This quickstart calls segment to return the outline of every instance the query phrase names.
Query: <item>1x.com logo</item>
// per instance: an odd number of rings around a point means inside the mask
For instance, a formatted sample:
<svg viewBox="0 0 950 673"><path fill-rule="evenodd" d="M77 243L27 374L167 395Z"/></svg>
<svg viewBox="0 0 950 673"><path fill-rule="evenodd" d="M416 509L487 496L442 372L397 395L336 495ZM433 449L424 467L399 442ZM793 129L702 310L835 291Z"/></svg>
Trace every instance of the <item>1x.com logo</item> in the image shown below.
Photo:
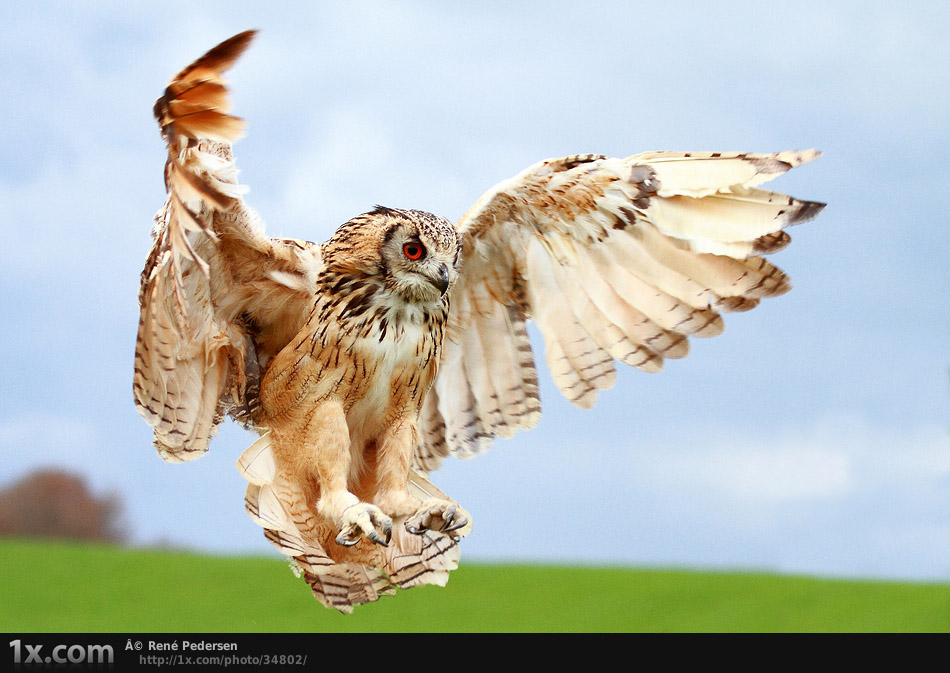
<svg viewBox="0 0 950 673"><path fill-rule="evenodd" d="M112 645L56 645L51 649L49 654L44 654L42 645L23 644L17 639L9 642L14 654L14 665L29 664L69 663L112 664L114 658Z"/></svg>

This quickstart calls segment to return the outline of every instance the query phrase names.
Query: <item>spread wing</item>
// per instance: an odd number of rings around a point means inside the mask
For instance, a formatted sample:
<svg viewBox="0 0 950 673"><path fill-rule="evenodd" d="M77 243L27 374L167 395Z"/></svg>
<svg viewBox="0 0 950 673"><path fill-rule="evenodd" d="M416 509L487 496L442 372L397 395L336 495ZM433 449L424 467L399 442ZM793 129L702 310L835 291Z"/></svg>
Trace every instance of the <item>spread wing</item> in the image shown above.
<svg viewBox="0 0 950 673"><path fill-rule="evenodd" d="M437 469L443 456L467 457L486 451L495 436L506 437L537 424L540 417L537 371L525 323L532 318L543 335L546 361L558 389L568 400L585 409L593 405L598 392L614 385L616 360L648 372L659 371L665 358L682 358L688 353L688 336L711 337L723 332L722 312L751 310L762 298L781 294L791 289L786 275L762 256L784 248L791 240L783 228L815 217L825 204L798 200L757 186L820 155L816 150L767 154L649 152L622 159L583 155L541 162L488 191L458 223L464 247L461 277L453 291L450 321L440 370L420 416L421 439L414 458L419 469Z"/></svg>
<svg viewBox="0 0 950 673"><path fill-rule="evenodd" d="M253 38L253 30L226 40L180 72L170 83L154 110L169 150L164 173L168 198L156 217L153 243L142 274L139 300L141 312L136 348L133 388L137 409L154 429L156 447L164 459L175 462L194 459L206 451L211 437L225 412L250 425L257 419L259 374L264 364L297 333L311 305L313 281L320 268L319 247L306 242L267 238L256 214L242 201L230 143L242 134L243 121L229 114L228 91L221 75L234 63Z"/></svg>

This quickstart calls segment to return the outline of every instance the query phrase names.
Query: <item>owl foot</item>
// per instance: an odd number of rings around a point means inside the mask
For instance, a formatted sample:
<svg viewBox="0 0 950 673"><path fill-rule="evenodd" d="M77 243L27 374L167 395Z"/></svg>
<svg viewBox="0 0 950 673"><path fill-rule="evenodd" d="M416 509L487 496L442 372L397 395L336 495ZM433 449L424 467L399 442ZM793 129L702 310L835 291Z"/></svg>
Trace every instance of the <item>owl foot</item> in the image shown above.
<svg viewBox="0 0 950 673"><path fill-rule="evenodd" d="M469 518L460 512L456 504L448 500L430 499L424 503L420 509L406 521L405 526L409 532L418 535L430 530L446 533L451 533L467 525Z"/></svg>
<svg viewBox="0 0 950 673"><path fill-rule="evenodd" d="M346 508L343 512L341 519L340 532L336 538L337 543L344 546L352 546L358 543L361 537L365 535L370 540L387 548L392 532L392 519L386 515L376 506L368 503L360 502Z"/></svg>

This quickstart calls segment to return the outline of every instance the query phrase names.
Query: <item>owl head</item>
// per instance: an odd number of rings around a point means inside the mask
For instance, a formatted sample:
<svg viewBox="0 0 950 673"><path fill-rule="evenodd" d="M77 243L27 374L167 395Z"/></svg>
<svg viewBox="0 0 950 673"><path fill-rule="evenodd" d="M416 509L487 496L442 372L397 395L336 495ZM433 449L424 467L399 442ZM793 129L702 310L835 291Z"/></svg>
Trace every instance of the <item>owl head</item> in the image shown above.
<svg viewBox="0 0 950 673"><path fill-rule="evenodd" d="M382 285L397 297L409 304L436 304L442 301L458 277L461 254L461 239L454 225L447 220L427 212L415 210L403 210L377 206L374 210L354 218L342 225L322 249L324 262L328 268L349 275L361 275Z"/></svg>

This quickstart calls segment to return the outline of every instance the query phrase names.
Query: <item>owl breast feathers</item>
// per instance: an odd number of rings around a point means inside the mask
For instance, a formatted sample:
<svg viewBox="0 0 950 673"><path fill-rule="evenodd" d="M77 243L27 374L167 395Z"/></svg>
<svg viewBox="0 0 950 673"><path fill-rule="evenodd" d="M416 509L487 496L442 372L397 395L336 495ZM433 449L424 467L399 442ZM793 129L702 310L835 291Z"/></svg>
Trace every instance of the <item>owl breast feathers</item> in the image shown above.
<svg viewBox="0 0 950 673"><path fill-rule="evenodd" d="M721 333L723 312L747 310L791 288L786 275L763 257L788 245L786 227L815 217L824 205L761 189L759 185L819 156L815 150L770 154L649 152L621 159L589 154L542 161L487 191L456 225L427 212L380 207L344 223L324 245L267 237L256 214L244 203L230 147L244 124L231 114L223 74L251 42L253 31L226 40L176 75L154 107L169 152L164 171L168 198L156 217L153 242L141 279L141 318L135 356L134 393L137 408L154 430L155 447L166 462L189 461L203 454L225 414L261 435L237 462L247 480L246 509L272 543L289 556L320 602L342 611L410 586L445 583L459 560L459 542L471 528L471 516L426 479L446 456L469 457L486 451L494 440L537 425L540 417L537 370L525 323L534 319L544 340L545 359L558 390L573 403L587 409L616 380L615 361L650 372L688 353L688 336L707 337Z"/></svg>

